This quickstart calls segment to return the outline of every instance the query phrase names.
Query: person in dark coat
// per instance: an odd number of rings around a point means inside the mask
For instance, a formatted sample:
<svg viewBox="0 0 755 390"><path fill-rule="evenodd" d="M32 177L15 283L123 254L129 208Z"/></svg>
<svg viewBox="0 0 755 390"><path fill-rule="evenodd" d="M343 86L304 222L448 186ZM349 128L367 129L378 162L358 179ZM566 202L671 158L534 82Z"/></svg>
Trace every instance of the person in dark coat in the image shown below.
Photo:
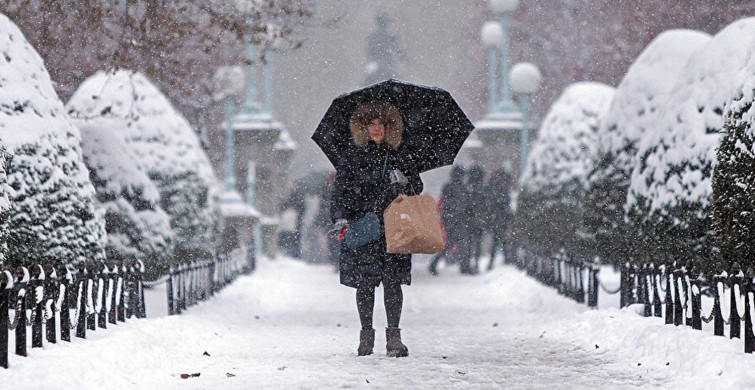
<svg viewBox="0 0 755 390"><path fill-rule="evenodd" d="M464 235L463 222L461 219L464 213L466 190L464 181L465 175L465 171L463 167L454 164L451 170L449 181L442 187L441 194L441 205L439 213L440 220L443 225L446 235L446 244L443 250L435 255L430 262L429 269L430 274L437 275L437 267L439 262L445 258L448 263L458 262L458 254L466 252L461 246L463 242Z"/></svg>
<svg viewBox="0 0 755 390"><path fill-rule="evenodd" d="M485 184L484 179L485 173L481 165L475 165L470 168L468 176L467 185L468 194L465 200L466 210L465 216L464 232L468 255L469 256L462 261L461 273L477 274L479 270L479 258L481 254L482 242L484 231L487 225L489 213L487 207Z"/></svg>
<svg viewBox="0 0 755 390"><path fill-rule="evenodd" d="M487 186L488 209L490 214L489 228L492 234L492 240L488 270L493 270L495 258L499 251L503 256L505 261L507 258L505 236L510 223L513 218L510 205L510 195L512 178L505 169L499 169L492 174Z"/></svg>
<svg viewBox="0 0 755 390"><path fill-rule="evenodd" d="M375 212L379 218L382 235L378 240L353 249L342 244L339 260L340 283L356 289L357 306L362 327L358 355L362 356L371 354L374 346L374 330L372 325L375 289L382 283L384 288L384 299L387 318L386 339L386 351L389 356L408 356L408 349L401 341L399 324L403 302L402 286L411 284L411 254L387 254L383 220L383 212L400 193L409 191L418 194L423 190L423 183L406 147L401 143L403 127L403 121L397 108L385 102L373 101L360 106L349 120L353 143L338 164L331 199L331 216L337 231L344 227L348 228L348 223L359 219L369 212ZM406 185L391 184L390 175L405 178Z"/></svg>
<svg viewBox="0 0 755 390"><path fill-rule="evenodd" d="M279 205L279 212L283 213L288 210L293 210L296 216L294 230L290 232L283 232L279 238L280 244L286 251L289 256L296 258L301 258L301 238L303 230L303 225L306 208L306 194L304 186L300 184L293 187Z"/></svg>

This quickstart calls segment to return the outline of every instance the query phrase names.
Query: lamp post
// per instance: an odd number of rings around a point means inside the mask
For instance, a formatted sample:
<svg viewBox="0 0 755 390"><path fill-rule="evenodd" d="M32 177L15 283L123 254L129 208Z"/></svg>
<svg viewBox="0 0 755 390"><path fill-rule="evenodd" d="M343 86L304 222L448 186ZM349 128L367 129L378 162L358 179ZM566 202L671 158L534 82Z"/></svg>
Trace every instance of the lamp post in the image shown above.
<svg viewBox="0 0 755 390"><path fill-rule="evenodd" d="M532 94L539 88L542 78L540 71L534 64L523 62L515 65L511 70L512 90L518 95L520 104L522 108L522 121L520 143L520 174L524 172L526 165L528 154L529 132L529 114Z"/></svg>
<svg viewBox="0 0 755 390"><path fill-rule="evenodd" d="M509 54L508 50L509 42L510 15L516 10L519 4L519 0L490 0L489 2L492 10L498 15L501 27L501 38L500 43L501 53L501 82L499 106L499 111L503 113L514 112L518 111L511 98L509 83Z"/></svg>
<svg viewBox="0 0 755 390"><path fill-rule="evenodd" d="M489 0L490 9L498 16L498 22L489 22L484 25L481 32L482 43L487 47L489 57L490 69L488 99L488 112L482 120L477 122L475 132L484 146L481 150L481 163L489 172L503 167L504 157L517 154L519 134L521 130L521 112L511 98L509 75L509 40L510 14L515 11L519 4L519 0Z"/></svg>
<svg viewBox="0 0 755 390"><path fill-rule="evenodd" d="M481 31L482 42L487 48L488 52L489 74L488 97L488 114L493 114L496 109L498 95L497 90L498 79L497 70L497 50L500 46L502 41L503 31L500 23L491 21L484 24Z"/></svg>

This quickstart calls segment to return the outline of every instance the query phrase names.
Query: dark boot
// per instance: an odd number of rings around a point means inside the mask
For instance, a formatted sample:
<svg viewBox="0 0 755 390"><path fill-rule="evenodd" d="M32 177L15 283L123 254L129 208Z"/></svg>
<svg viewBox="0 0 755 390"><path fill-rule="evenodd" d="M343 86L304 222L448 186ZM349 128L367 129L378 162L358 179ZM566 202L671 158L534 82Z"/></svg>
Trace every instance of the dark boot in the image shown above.
<svg viewBox="0 0 755 390"><path fill-rule="evenodd" d="M358 356L364 356L373 354L374 343L375 335L375 329L362 329L360 332L360 342L358 348Z"/></svg>
<svg viewBox="0 0 755 390"><path fill-rule="evenodd" d="M386 355L390 357L404 357L408 356L408 350L407 346L402 343L401 339L400 328L394 328L386 327Z"/></svg>

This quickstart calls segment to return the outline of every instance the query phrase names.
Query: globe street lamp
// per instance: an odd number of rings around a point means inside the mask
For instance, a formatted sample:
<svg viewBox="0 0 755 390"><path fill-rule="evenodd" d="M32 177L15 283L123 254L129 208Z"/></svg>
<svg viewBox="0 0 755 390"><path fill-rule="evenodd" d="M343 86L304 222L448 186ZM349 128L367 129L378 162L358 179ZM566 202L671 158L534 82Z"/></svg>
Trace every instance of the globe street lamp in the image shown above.
<svg viewBox="0 0 755 390"><path fill-rule="evenodd" d="M529 114L532 94L539 88L542 78L540 71L534 64L523 62L515 65L511 70L512 90L518 95L520 104L522 108L522 121L520 141L521 143L520 150L520 172L523 173L526 165L528 154L529 132Z"/></svg>
<svg viewBox="0 0 755 390"><path fill-rule="evenodd" d="M498 79L497 74L497 50L500 46L502 41L503 31L500 23L491 21L484 24L481 31L482 44L488 48L489 64L489 75L488 98L488 114L493 114L496 108L497 99L498 95L497 90Z"/></svg>

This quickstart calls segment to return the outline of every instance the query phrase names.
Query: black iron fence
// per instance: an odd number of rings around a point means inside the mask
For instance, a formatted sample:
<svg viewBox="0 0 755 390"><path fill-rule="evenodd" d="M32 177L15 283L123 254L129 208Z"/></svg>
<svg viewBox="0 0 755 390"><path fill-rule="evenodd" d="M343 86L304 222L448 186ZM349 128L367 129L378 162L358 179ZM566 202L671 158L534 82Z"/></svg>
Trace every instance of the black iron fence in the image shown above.
<svg viewBox="0 0 755 390"><path fill-rule="evenodd" d="M30 334L32 348L42 348L44 338L49 343L60 341L71 341L71 337L86 338L87 332L107 328L108 324L115 325L131 317L146 318L144 289L166 283L168 306L168 314L179 314L188 307L206 299L235 279L238 275L252 272L254 259L247 256L245 251L231 253L212 260L196 262L172 268L164 278L154 282L143 282L144 265L139 262L127 264L103 266L97 271L82 267L75 271L63 267L46 269L39 265L32 267L31 271L25 267L19 267L14 274L8 270L0 270L0 366L8 369L10 332L15 332L15 355L27 356L27 348Z"/></svg>
<svg viewBox="0 0 755 390"><path fill-rule="evenodd" d="M182 265L176 268L171 268L165 280L167 295L169 315L179 314L188 307L208 298L231 282L238 276L242 274L249 274L253 270L254 262L245 248L240 248L239 250L223 255L212 261L202 261Z"/></svg>
<svg viewBox="0 0 755 390"><path fill-rule="evenodd" d="M648 263L641 265L626 263L620 269L619 288L611 290L601 283L599 278L600 264L571 258L563 254L549 257L542 257L528 251L519 249L515 262L517 266L526 270L527 274L547 285L557 288L560 293L580 303L585 303L591 307L598 307L599 288L608 294L619 294L619 306L624 307L635 304L643 304L643 316L663 318L666 324L683 325L699 330L703 329L703 323L713 323L713 333L718 336L725 336L727 326L729 338L742 338L742 330L744 326L744 351L751 354L755 348L752 317L755 306L755 275L749 271L747 276L735 265L729 274L721 268L713 277L707 279L693 268L677 263L656 264ZM703 297L712 303L710 312L703 310Z"/></svg>
<svg viewBox="0 0 755 390"><path fill-rule="evenodd" d="M128 265L104 267L95 271L83 267L74 273L65 267L44 269L41 265L33 266L31 272L25 267L19 267L14 275L8 270L0 272L0 366L8 369L9 331L15 331L15 354L26 357L29 332L32 348L42 348L44 337L50 344L59 341L71 341L71 333L80 338L86 338L87 330L95 331L99 328L107 328L107 324L116 324L134 316L141 318L145 317L144 297L142 281L143 265L135 263Z"/></svg>

